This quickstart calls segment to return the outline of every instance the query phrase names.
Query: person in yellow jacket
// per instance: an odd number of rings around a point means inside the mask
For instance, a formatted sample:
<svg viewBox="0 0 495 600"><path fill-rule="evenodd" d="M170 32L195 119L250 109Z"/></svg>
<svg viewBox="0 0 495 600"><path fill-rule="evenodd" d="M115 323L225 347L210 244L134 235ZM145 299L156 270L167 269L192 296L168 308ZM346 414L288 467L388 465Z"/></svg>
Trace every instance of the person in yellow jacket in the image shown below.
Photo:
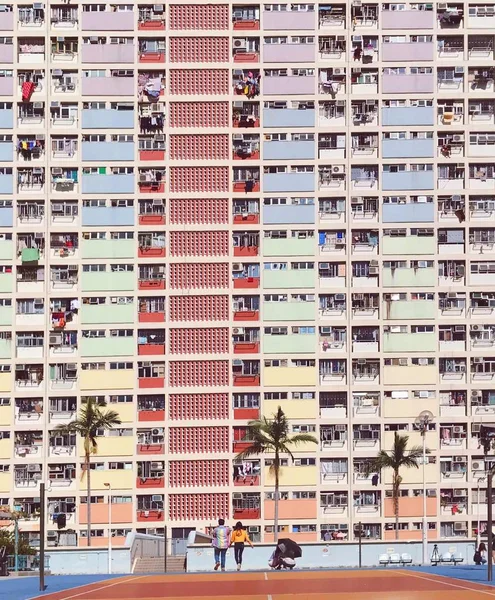
<svg viewBox="0 0 495 600"><path fill-rule="evenodd" d="M243 527L242 522L238 521L235 526L232 532L231 537L231 543L234 547L234 551L235 561L237 565L237 570L240 571L242 564L242 557L244 549L245 543L248 543L253 549L254 547L249 537L245 528Z"/></svg>

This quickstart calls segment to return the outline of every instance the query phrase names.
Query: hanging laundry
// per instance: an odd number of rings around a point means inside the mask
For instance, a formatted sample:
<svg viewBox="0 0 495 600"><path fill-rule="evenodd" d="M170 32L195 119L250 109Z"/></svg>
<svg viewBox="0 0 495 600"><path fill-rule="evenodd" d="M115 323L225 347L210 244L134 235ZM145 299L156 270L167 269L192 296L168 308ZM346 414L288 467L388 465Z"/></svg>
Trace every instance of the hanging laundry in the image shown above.
<svg viewBox="0 0 495 600"><path fill-rule="evenodd" d="M22 84L22 100L26 102L29 102L34 91L36 87L36 84L32 82L27 82L27 81Z"/></svg>

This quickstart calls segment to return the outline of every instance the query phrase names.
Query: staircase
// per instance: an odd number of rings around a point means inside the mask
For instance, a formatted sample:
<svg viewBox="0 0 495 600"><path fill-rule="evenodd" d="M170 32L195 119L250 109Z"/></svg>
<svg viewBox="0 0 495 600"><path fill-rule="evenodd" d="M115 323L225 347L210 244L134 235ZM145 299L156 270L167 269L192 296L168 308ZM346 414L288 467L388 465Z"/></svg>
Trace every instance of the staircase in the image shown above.
<svg viewBox="0 0 495 600"><path fill-rule="evenodd" d="M134 574L157 573L164 573L164 557L144 557L142 558L137 558L134 567L133 572ZM184 573L184 556L167 556L167 572L174 573Z"/></svg>

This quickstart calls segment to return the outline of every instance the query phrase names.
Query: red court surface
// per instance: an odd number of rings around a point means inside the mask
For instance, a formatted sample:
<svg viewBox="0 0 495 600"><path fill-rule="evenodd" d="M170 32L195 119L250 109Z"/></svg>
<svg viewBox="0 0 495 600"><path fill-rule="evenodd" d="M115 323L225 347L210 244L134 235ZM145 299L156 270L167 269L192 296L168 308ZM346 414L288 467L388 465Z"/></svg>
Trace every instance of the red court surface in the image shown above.
<svg viewBox="0 0 495 600"><path fill-rule="evenodd" d="M51 594L44 594L35 598L46 600L186 600L203 600L210 598L239 598L243 600L345 600L431 600L481 600L491 596L495 600L495 588L471 582L408 570L386 570L294 572L283 573L220 573L189 575L163 575L129 576L100 582Z"/></svg>

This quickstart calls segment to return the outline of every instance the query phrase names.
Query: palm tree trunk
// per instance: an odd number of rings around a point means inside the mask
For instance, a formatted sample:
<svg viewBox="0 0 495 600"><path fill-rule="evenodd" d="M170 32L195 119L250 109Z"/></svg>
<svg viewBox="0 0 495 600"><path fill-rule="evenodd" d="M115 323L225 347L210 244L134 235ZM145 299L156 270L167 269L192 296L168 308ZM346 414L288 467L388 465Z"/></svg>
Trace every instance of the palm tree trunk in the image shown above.
<svg viewBox="0 0 495 600"><path fill-rule="evenodd" d="M278 532L279 510L279 471L280 467L278 454L276 454L274 464L275 485L274 516L274 539L276 545L278 541Z"/></svg>
<svg viewBox="0 0 495 600"><path fill-rule="evenodd" d="M87 483L87 543L88 547L91 546L91 484L90 475L91 471L90 466L90 455L88 451L86 451L85 458L85 463Z"/></svg>
<svg viewBox="0 0 495 600"><path fill-rule="evenodd" d="M399 538L399 488L400 484L398 472L394 472L393 485L393 501L394 505L395 525L395 539L398 540Z"/></svg>

